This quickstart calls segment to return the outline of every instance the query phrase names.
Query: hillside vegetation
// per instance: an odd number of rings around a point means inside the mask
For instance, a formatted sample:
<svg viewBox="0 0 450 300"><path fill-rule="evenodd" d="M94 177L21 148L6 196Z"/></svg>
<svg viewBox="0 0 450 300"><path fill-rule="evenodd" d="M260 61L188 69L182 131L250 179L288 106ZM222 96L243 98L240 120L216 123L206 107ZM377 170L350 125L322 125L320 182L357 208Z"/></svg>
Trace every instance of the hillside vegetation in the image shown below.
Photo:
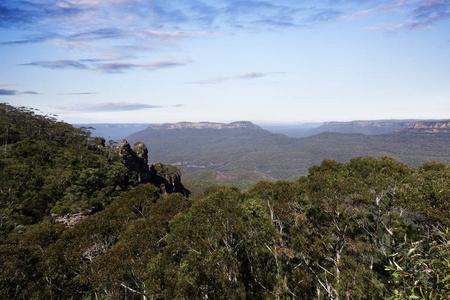
<svg viewBox="0 0 450 300"><path fill-rule="evenodd" d="M131 142L142 141L149 146L149 161L162 161L177 165L183 173L186 180L193 180L198 176L195 172L207 169L222 172L247 171L262 173L269 178L295 180L308 173L308 168L315 164L319 164L325 159L333 159L344 163L357 156L376 156L387 155L407 164L416 167L430 160L450 162L450 133L423 133L423 131L400 131L388 134L370 135L330 132L321 133L317 135L304 138L290 138L284 135L271 133L252 124L248 129L244 127L231 129L193 128L184 128L180 125L176 128L152 126L142 131L135 133L128 137ZM411 123L406 122L402 125Z"/></svg>
<svg viewBox="0 0 450 300"><path fill-rule="evenodd" d="M414 168L389 157L355 157L344 163L329 159L309 168L308 175L293 181L261 181L244 192L236 187L211 187L192 200L177 193L163 195L160 188L148 183L135 186L129 182L129 173L108 149L104 149L85 131L47 117L36 115L33 111L1 104L1 140L2 138L0 201L0 299L314 299L368 299L405 298L447 299L450 293L449 234L445 229L450 226L450 165L431 161ZM96 207L79 221L68 226L52 218L51 211ZM177 171L160 166L164 172Z"/></svg>
<svg viewBox="0 0 450 300"><path fill-rule="evenodd" d="M2 142L0 157L0 215L1 221L0 232L8 233L23 225L28 225L43 222L50 222L69 214L77 215L81 217L106 208L121 192L130 189L140 182L141 174L130 165L129 169L125 164L132 165L138 163L127 157L133 154L136 160L134 152L130 149L121 154L127 156L126 161L119 152L125 150L106 144L103 138L92 137L86 128L76 128L66 123L57 121L55 118L36 114L33 110L22 107L18 108L2 103L0 103L0 138ZM177 168L159 164L153 167L147 181L159 186L169 185L166 179L170 177L168 172L179 173Z"/></svg>

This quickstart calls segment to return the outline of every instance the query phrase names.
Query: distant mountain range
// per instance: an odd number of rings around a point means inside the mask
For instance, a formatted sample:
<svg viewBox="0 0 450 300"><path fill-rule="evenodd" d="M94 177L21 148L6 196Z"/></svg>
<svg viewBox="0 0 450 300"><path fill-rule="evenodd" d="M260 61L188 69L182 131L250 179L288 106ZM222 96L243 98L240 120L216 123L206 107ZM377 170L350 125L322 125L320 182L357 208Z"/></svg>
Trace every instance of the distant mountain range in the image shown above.
<svg viewBox="0 0 450 300"><path fill-rule="evenodd" d="M261 124L262 128L274 133L279 133L284 134L290 137L306 137L326 132L353 133L359 133L367 135L375 135L391 133L408 127L412 124L424 124L428 122L434 123L435 122L445 122L445 120L416 120L412 119L410 120L373 120L367 121L367 120L343 122L308 123L300 124Z"/></svg>
<svg viewBox="0 0 450 300"><path fill-rule="evenodd" d="M72 124L79 129L80 127L91 128L92 136L104 137L106 141L113 140L117 142L126 137L134 133L142 130L148 127L150 124L120 124L98 123L92 123L88 124Z"/></svg>
<svg viewBox="0 0 450 300"><path fill-rule="evenodd" d="M208 122L193 123L188 121L174 124L80 124L76 126L94 127L92 136L101 136L118 141L125 137L132 144L138 141L144 142L149 148L149 162L161 162L178 166L183 174L183 181L190 189L189 182L194 185L201 181L210 184L235 184L244 188L262 179L272 180L283 179L293 180L307 173L310 166L321 163L325 159L334 159L341 162L348 161L357 156L376 156L387 155L413 166L417 166L427 161L432 160L450 163L450 120L383 120L373 121L331 122L326 123L286 125L278 124L265 124L259 126L247 121L235 122L229 124ZM287 136L304 136L295 138Z"/></svg>
<svg viewBox="0 0 450 300"><path fill-rule="evenodd" d="M303 138L293 138L280 134L272 133L250 122L239 122L227 124L217 123L185 123L153 125L131 135L127 138L130 143L141 141L149 147L149 160L154 162L159 161L176 165L182 170L184 181L198 177L200 171L205 178L205 170L211 170L223 173L242 171L250 172L255 178L294 179L306 174L312 165L319 164L325 159L333 159L344 162L358 156L391 156L412 166L417 166L430 160L450 163L450 121L415 121L400 121L366 122L362 121L342 123L324 123L321 128L333 128L337 130L366 131L372 134L332 132L320 132L319 127L315 128L321 133ZM376 132L388 132L383 134L373 134Z"/></svg>
<svg viewBox="0 0 450 300"><path fill-rule="evenodd" d="M369 135L374 135L390 133L394 132L401 129L406 128L410 124L418 120L382 120L380 121L362 121L340 122L328 122L316 128L311 129L307 132L308 136L309 136L325 132L356 133L359 133Z"/></svg>
<svg viewBox="0 0 450 300"><path fill-rule="evenodd" d="M215 126L219 129L225 129L225 127L242 126L252 127L266 130L270 132L283 134L289 137L306 137L326 132L353 133L359 133L367 135L376 135L390 133L406 128L411 124L419 123L424 124L428 122L445 122L445 120L412 120L389 120L367 121L334 122L289 124L281 123L263 123L256 125L246 121L234 122L229 124L208 122L193 123L191 122L182 122L174 124L156 124L142 123L118 124L100 123L74 124L75 127L80 127L93 128L92 131L93 136L97 136L104 137L107 141L112 140L118 142L122 139L132 134L145 129L148 127L154 129L186 128L190 126L190 128L211 128Z"/></svg>

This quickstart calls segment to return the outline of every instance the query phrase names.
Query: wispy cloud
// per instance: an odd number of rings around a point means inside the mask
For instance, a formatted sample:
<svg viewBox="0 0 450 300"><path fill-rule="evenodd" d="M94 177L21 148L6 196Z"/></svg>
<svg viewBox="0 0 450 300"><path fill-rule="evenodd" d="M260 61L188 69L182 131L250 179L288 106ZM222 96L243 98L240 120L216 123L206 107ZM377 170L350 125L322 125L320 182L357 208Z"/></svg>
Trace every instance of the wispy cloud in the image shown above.
<svg viewBox="0 0 450 300"><path fill-rule="evenodd" d="M187 64L192 61L188 59L182 60L177 60L173 59L171 60L160 60L149 63L133 63L125 62L109 63L103 64L98 66L96 70L108 73L121 73L126 70L136 69L150 71L171 67L182 66Z"/></svg>
<svg viewBox="0 0 450 300"><path fill-rule="evenodd" d="M395 23L382 23L364 27L365 30L381 30L391 32L403 29L413 30L418 29L433 29L439 21L450 18L450 0L399 0L397 1L389 2L369 9L357 11L352 14L341 17L342 20L350 20L358 18L371 16L379 14L396 14L403 17L403 21Z"/></svg>
<svg viewBox="0 0 450 300"><path fill-rule="evenodd" d="M7 83L5 84L0 84L0 87L4 87L11 86L15 85L15 83Z"/></svg>
<svg viewBox="0 0 450 300"><path fill-rule="evenodd" d="M88 41L89 42L108 39L110 40L127 38L132 36L132 33L129 33L117 28L102 28L89 31L82 31L78 33L72 34L56 33L52 32L35 35L28 36L22 39L9 41L0 42L0 45L12 45L29 44L42 43L54 40L58 41L66 48L80 48L86 46Z"/></svg>
<svg viewBox="0 0 450 300"><path fill-rule="evenodd" d="M239 79L255 79L267 76L268 75L267 73L255 72L249 72L251 73L246 73L228 77L220 77L212 78L204 80L200 80L187 82L187 83L192 84L217 84L232 80Z"/></svg>
<svg viewBox="0 0 450 300"><path fill-rule="evenodd" d="M321 10L317 12L312 14L307 20L312 23L323 22L335 21L336 20L342 15L342 12L337 10L331 9L321 9Z"/></svg>
<svg viewBox="0 0 450 300"><path fill-rule="evenodd" d="M391 12L403 13L405 9L402 8L410 2L406 0L398 0L396 1L392 1L379 5L369 8L362 10L357 11L353 13L341 16L342 21L343 20L350 20L369 16L381 13L393 13Z"/></svg>
<svg viewBox="0 0 450 300"><path fill-rule="evenodd" d="M450 0L425 0L423 4L413 10L413 21L407 26L411 29L416 29L429 28L439 21L445 19L450 18Z"/></svg>
<svg viewBox="0 0 450 300"><path fill-rule="evenodd" d="M219 0L215 1L197 0L174 1L160 0L147 1L133 0L106 0L102 1L72 0L63 1L6 1L0 5L0 27L13 27L34 24L39 31L47 32L59 27L61 31L42 35L32 36L21 40L1 42L4 44L41 42L57 38L73 44L102 39L113 39L134 38L137 44L144 36L163 39L203 37L229 27L245 29L255 29L259 25L264 24L270 27L302 26L338 20L348 20L378 14L396 13L408 16L410 30L426 24L430 25L449 16L450 0L413 0L377 1L339 0L318 2L294 1L245 0ZM343 13L351 7L362 8L351 13ZM115 27L105 27L105 24L115 23ZM159 30L162 24L164 24L164 30ZM85 26L79 27L80 22ZM179 28L186 28L182 32Z"/></svg>
<svg viewBox="0 0 450 300"><path fill-rule="evenodd" d="M20 65L27 66L37 66L50 69L80 69L85 70L90 68L89 66L79 61L75 60L59 60L55 61L44 61L32 62Z"/></svg>
<svg viewBox="0 0 450 300"><path fill-rule="evenodd" d="M88 92L75 92L73 93L57 93L57 95L91 95L96 94L98 93Z"/></svg>
<svg viewBox="0 0 450 300"><path fill-rule="evenodd" d="M186 65L192 61L189 59L183 59L179 60L175 59L159 60L147 63L136 63L121 61L123 58L114 58L112 59L106 58L104 59L92 59L70 60L44 61L32 62L21 65L26 66L36 66L51 69L69 69L88 70L97 71L105 73L122 73L127 70L131 70L136 69L140 70L153 71L160 69ZM114 62L109 62L105 63L105 61L116 61Z"/></svg>
<svg viewBox="0 0 450 300"><path fill-rule="evenodd" d="M39 94L38 92L32 91L26 91L22 92L17 90L1 89L0 90L0 96L12 96L24 94L35 95Z"/></svg>
<svg viewBox="0 0 450 300"><path fill-rule="evenodd" d="M109 39L123 38L126 34L125 32L117 28L102 28L100 29L83 32L71 35L66 39L69 41L84 41L88 40Z"/></svg>
<svg viewBox="0 0 450 300"><path fill-rule="evenodd" d="M287 1L278 2L263 0L222 0L214 1L196 0L176 1L156 0L150 1L128 0L108 0L100 1L66 0L64 1L50 1L42 3L35 3L28 1L8 1L0 6L0 27L14 27L30 24L37 25L40 31L48 29L62 28L59 32L46 35L40 35L16 41L2 42L5 44L42 42L54 38L58 38L68 42L96 41L96 39L141 38L143 33L147 33L148 37L169 38L210 36L211 30L216 32L222 28L230 27L255 29L255 24L265 24L272 27L301 26L305 23L329 21L341 13L337 10L311 6L303 2ZM119 27L105 28L105 24L113 22ZM82 30L87 26L79 27L80 22L84 25L89 25L90 30ZM201 29L182 31L178 28ZM165 27L164 31L158 30L162 23Z"/></svg>
<svg viewBox="0 0 450 300"><path fill-rule="evenodd" d="M137 103L132 103L120 102L118 103L111 103L89 104L79 104L72 106L64 107L60 107L61 110L72 112L113 112L130 111L134 111L148 109L160 108L163 106L156 105L152 105Z"/></svg>
<svg viewBox="0 0 450 300"><path fill-rule="evenodd" d="M0 90L0 96L8 96L17 95L18 93L19 92L15 90L1 89Z"/></svg>
<svg viewBox="0 0 450 300"><path fill-rule="evenodd" d="M402 29L432 29L441 21L450 17L450 0L387 0L379 1L357 0L296 1L250 0L192 0L178 1L156 0L149 1L135 0L55 0L51 1L3 1L0 5L0 28L19 28L28 30L29 35L16 39L0 41L0 46L10 46L37 43L48 43L68 50L89 49L92 55L133 56L140 51L154 51L170 45L178 45L183 39L210 38L224 34L231 34L240 30L255 31L283 29L289 27L310 27L321 23L373 17L379 15L396 15L393 19L385 18L385 23L367 24L364 29L375 30L396 31ZM151 71L163 68L186 65L190 60L159 60L152 62L137 62L130 59L112 59L108 62L100 60L84 60L74 56L75 50L64 60L46 60L30 62L22 65L40 67L57 70L66 69L89 70L107 73L121 73L134 70L144 70ZM200 81L195 83L220 83L234 78L224 77Z"/></svg>
<svg viewBox="0 0 450 300"><path fill-rule="evenodd" d="M0 27L6 27L19 26L27 24L38 23L44 20L53 20L63 18L68 18L76 16L86 12L86 8L78 5L72 5L69 1L65 1L65 5L58 1L50 1L47 3L39 3L27 1L4 1L0 6Z"/></svg>
<svg viewBox="0 0 450 300"><path fill-rule="evenodd" d="M256 72L249 72L251 73L247 73L235 76L235 78L244 79L251 79L263 77L268 75L266 73Z"/></svg>
<svg viewBox="0 0 450 300"><path fill-rule="evenodd" d="M30 36L26 37L23 39L10 41L0 42L0 45L13 45L30 44L41 43L56 39L61 37L61 35L53 33L46 33L48 34Z"/></svg>
<svg viewBox="0 0 450 300"><path fill-rule="evenodd" d="M163 38L177 38L196 37L205 37L212 36L215 34L209 31L144 31L144 35L145 34L150 37Z"/></svg>

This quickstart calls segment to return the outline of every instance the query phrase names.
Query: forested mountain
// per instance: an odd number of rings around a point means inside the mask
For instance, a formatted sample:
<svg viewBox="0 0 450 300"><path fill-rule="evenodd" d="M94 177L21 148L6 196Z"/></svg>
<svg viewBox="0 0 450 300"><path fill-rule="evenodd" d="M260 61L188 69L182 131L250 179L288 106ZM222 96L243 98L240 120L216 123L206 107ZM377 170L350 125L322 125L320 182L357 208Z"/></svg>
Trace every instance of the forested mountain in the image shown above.
<svg viewBox="0 0 450 300"><path fill-rule="evenodd" d="M323 125L323 123L300 123L296 124L286 123L257 123L260 127L270 132L283 134L289 137L293 137L297 138L300 137L304 137L315 134L310 133L311 130Z"/></svg>
<svg viewBox="0 0 450 300"><path fill-rule="evenodd" d="M355 133L360 133L368 135L391 133L407 127L412 123L420 121L418 120L380 120L378 121L361 121L339 122L313 123L286 124L284 123L262 123L257 125L263 129L273 133L279 133L291 137L297 138L310 136L326 132ZM149 125L151 129L166 128L174 124L153 124L141 124L125 123L121 124L107 123L87 123L85 124L72 124L77 128L83 127L91 129L94 136L103 137L106 141L113 140L117 142L126 137L139 131L145 130ZM197 123L181 122L179 126L183 124L195 124ZM214 123L202 122L205 124L222 124L220 123Z"/></svg>
<svg viewBox="0 0 450 300"><path fill-rule="evenodd" d="M387 155L395 158L412 166L417 166L429 160L450 162L450 138L446 131L440 131L430 134L417 130L407 129L388 134L376 135L351 134L328 132L305 138L290 138L280 134L274 134L252 124L248 127L232 128L196 128L192 123L188 128L181 124L149 127L128 137L131 142L142 141L149 146L149 161L162 161L176 165L182 170L186 182L199 176L195 173L200 171L204 175L204 170L212 170L220 172L234 172L238 171L255 172L268 178L294 180L308 172L308 168L315 164L320 164L323 159L334 159L341 162L345 162L356 156L374 156ZM423 124L403 122L410 124Z"/></svg>
<svg viewBox="0 0 450 300"><path fill-rule="evenodd" d="M308 175L293 181L261 181L245 191L235 187L213 187L205 190L196 198L187 198L180 193L166 193L173 178L179 174L176 168L158 163L145 167L147 149L143 143L135 143L132 148L125 140L117 147L105 145L103 139L91 137L88 132L48 117L37 115L32 110L1 104L0 124L2 147L0 158L0 299L324 299L406 299L410 298L447 299L450 294L449 242L450 210L450 165L438 162L427 162L416 169L389 157L355 157L344 163L329 159L309 168ZM87 209L91 210L75 223L61 223L55 215ZM245 131L240 123L231 126L240 127L242 145L251 149L252 141L245 144ZM271 136L265 131L252 126L256 134L264 140ZM290 147L290 139L280 135L276 141ZM315 136L316 141L326 140L329 134ZM168 182L151 182L154 175ZM263 147L273 147L269 139ZM445 139L442 135L435 135L436 140ZM407 140L409 132L402 135ZM216 172L214 176L226 176Z"/></svg>
<svg viewBox="0 0 450 300"><path fill-rule="evenodd" d="M58 219L64 220L63 216L73 214L79 217L101 210L108 205L121 193L140 183L151 183L165 191L175 191L187 194L179 181L179 169L161 164L147 165L147 147L143 144L138 142L132 150L126 140L118 148L110 144L106 145L103 138L91 137L90 132L83 128L76 128L66 123L57 121L55 118L39 115L32 110L24 108L17 108L0 103L0 122L2 146L0 157L1 174L0 179L0 202L1 232L10 232L20 226Z"/></svg>
<svg viewBox="0 0 450 300"><path fill-rule="evenodd" d="M417 122L419 120L378 120L368 121L362 120L360 121L338 122L327 122L321 125L306 132L305 136L309 136L325 132L353 133L359 133L367 135L373 135L391 133L404 128L413 122Z"/></svg>

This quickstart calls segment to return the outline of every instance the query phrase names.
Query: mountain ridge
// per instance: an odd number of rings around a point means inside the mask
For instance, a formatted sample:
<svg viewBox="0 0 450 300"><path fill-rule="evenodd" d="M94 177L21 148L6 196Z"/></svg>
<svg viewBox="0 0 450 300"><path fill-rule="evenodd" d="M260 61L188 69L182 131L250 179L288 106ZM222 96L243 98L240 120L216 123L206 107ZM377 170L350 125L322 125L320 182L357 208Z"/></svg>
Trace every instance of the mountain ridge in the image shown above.
<svg viewBox="0 0 450 300"><path fill-rule="evenodd" d="M187 128L176 130L153 129L149 127L126 138L132 142L143 141L149 148L149 160L154 161L164 161L169 164L176 165L182 171L184 180L188 180L197 172L208 170L223 172L245 171L262 173L266 176L276 179L286 179L291 180L307 174L309 167L320 162L325 159L333 159L340 162L345 162L356 156L372 156L377 157L387 155L413 166L418 166L430 160L450 162L450 140L447 133L438 133L430 134L412 130L408 132L396 131L385 134L371 135L356 133L324 132L312 136L301 138L293 138L280 134L275 134L263 129L257 130L250 130L243 128L239 128L219 130L208 128L199 129Z"/></svg>
<svg viewBox="0 0 450 300"><path fill-rule="evenodd" d="M444 134L449 134L450 132L450 120L434 120L432 121L426 121L414 122L410 123L407 127L399 130L396 132L405 133L414 133L437 134L439 133Z"/></svg>
<svg viewBox="0 0 450 300"><path fill-rule="evenodd" d="M244 129L263 130L260 126L256 125L249 121L237 121L231 123L207 122L187 122L169 123L165 123L161 125L150 125L147 127L148 129L161 130L188 129L215 129L219 130L226 129Z"/></svg>

